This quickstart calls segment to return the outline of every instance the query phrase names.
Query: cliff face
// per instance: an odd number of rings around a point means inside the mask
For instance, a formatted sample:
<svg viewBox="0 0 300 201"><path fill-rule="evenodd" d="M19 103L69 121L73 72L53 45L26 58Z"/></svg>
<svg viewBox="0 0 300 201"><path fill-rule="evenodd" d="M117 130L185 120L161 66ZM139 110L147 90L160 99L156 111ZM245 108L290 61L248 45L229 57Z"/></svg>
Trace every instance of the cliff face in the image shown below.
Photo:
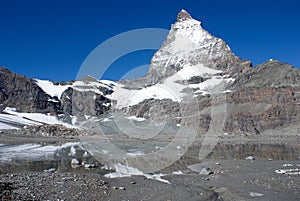
<svg viewBox="0 0 300 201"><path fill-rule="evenodd" d="M55 114L63 112L62 111L61 103L57 99L53 98L42 90L36 83L35 80L26 77L21 75L16 74L10 71L6 68L2 67L0 70L0 97L1 111L7 107L11 107L15 108L20 112L27 112L48 113Z"/></svg>
<svg viewBox="0 0 300 201"><path fill-rule="evenodd" d="M254 133L258 134L266 130L273 129L278 129L300 123L300 70L290 65L276 61L270 61L259 65L245 73L239 75L235 82L229 87L233 92L227 96L228 103L230 107L230 112L227 118L225 126L225 130L236 132Z"/></svg>

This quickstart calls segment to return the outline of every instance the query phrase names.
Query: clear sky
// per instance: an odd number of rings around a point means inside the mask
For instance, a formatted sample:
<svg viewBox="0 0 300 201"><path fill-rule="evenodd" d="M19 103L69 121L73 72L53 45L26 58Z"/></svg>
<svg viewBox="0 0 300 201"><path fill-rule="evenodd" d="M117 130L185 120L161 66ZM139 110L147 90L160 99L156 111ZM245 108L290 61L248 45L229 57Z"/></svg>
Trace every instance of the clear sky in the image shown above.
<svg viewBox="0 0 300 201"><path fill-rule="evenodd" d="M170 25L176 21L177 14L182 8L186 10L196 19L200 20L204 28L214 35L225 40L236 55L252 61L254 65L261 63L272 58L300 67L300 3L296 0L249 0L245 1L219 0L120 0L95 1L87 0L82 1L70 0L0 0L0 66L5 66L18 73L31 77L56 81L74 79L83 61L93 49L106 40L117 34L134 29L147 28L159 28L170 29ZM106 78L117 79L129 69L149 62L154 51L141 51L121 58L112 65Z"/></svg>

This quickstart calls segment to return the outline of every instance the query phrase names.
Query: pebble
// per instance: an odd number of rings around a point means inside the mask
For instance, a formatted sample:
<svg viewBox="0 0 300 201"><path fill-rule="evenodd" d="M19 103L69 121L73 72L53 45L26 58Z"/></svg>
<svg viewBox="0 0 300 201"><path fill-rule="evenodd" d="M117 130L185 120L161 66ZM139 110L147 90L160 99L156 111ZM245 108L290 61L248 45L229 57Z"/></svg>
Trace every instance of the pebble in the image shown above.
<svg viewBox="0 0 300 201"><path fill-rule="evenodd" d="M113 188L117 190L126 190L126 188L124 187L120 187L114 186Z"/></svg>
<svg viewBox="0 0 300 201"><path fill-rule="evenodd" d="M199 174L202 175L209 175L215 173L211 170L209 169L211 168L203 168L200 172Z"/></svg>
<svg viewBox="0 0 300 201"><path fill-rule="evenodd" d="M88 168L86 169L91 168L95 168L97 166L95 164L91 163L89 164L84 164L84 168Z"/></svg>
<svg viewBox="0 0 300 201"><path fill-rule="evenodd" d="M244 159L248 160L255 160L255 157L251 156L249 156Z"/></svg>
<svg viewBox="0 0 300 201"><path fill-rule="evenodd" d="M81 163L75 158L74 157L71 161L71 164L74 165L79 165Z"/></svg>
<svg viewBox="0 0 300 201"><path fill-rule="evenodd" d="M90 157L89 156L88 152L85 151L83 155L84 158Z"/></svg>
<svg viewBox="0 0 300 201"><path fill-rule="evenodd" d="M253 197L262 197L265 195L260 193L254 192L250 192L250 196Z"/></svg>
<svg viewBox="0 0 300 201"><path fill-rule="evenodd" d="M75 169L80 167L80 165L78 164L71 164L71 168Z"/></svg>
<svg viewBox="0 0 300 201"><path fill-rule="evenodd" d="M56 169L55 168L51 168L43 171L46 173L51 173L56 171Z"/></svg>

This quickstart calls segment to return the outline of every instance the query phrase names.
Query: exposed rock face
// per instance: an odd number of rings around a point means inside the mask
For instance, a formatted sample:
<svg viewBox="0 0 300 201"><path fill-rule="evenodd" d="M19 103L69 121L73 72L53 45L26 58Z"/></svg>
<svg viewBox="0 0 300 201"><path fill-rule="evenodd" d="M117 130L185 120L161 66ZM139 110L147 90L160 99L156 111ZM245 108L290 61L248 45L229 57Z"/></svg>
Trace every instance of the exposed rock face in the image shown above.
<svg viewBox="0 0 300 201"><path fill-rule="evenodd" d="M269 88L292 87L300 87L300 71L296 68L289 64L284 63L274 60L270 60L251 69L251 70L239 75L235 81L230 87L230 89L245 88L245 87L249 88L253 87L258 88Z"/></svg>
<svg viewBox="0 0 300 201"><path fill-rule="evenodd" d="M167 99L163 100L159 100L149 99L142 102L129 108L129 111L126 111L131 115L139 117L143 117L147 119L156 119L160 121L164 119L166 119L171 122L175 123L179 123L181 119L176 119L176 117L180 117L181 116L180 111L180 104Z"/></svg>
<svg viewBox="0 0 300 201"><path fill-rule="evenodd" d="M86 115L97 116L102 115L107 113L110 109L111 100L99 94L89 91L84 92L78 91L72 88L67 89L62 95L62 100L63 110L65 114L72 115L80 115L78 116Z"/></svg>
<svg viewBox="0 0 300 201"><path fill-rule="evenodd" d="M22 134L29 134L29 135L33 133L36 135L41 136L50 136L54 137L54 136L58 137L71 136L78 136L80 132L82 135L82 131L81 133L80 130L75 129L67 128L61 125L42 125L40 126L27 126L25 127L21 130Z"/></svg>
<svg viewBox="0 0 300 201"><path fill-rule="evenodd" d="M257 66L251 70L243 74L241 74L229 88L235 92L229 94L227 99L231 109L227 118L225 126L225 130L235 132L242 132L259 134L268 129L275 129L292 125L298 123L300 120L300 70L290 65L276 61L270 61Z"/></svg>
<svg viewBox="0 0 300 201"><path fill-rule="evenodd" d="M105 85L98 80L92 77L88 76L82 80L74 83L73 86L64 91L61 98L64 114L78 116L82 116L86 115L91 116L99 116L105 114L110 110L111 104L111 99L105 97L113 92L113 87Z"/></svg>
<svg viewBox="0 0 300 201"><path fill-rule="evenodd" d="M16 74L10 71L7 68L3 67L0 70L0 102L2 111L6 107L12 107L16 108L20 112L30 112L49 113L56 114L62 112L60 101L54 100L39 87L36 85L35 80L27 78L27 77Z"/></svg>

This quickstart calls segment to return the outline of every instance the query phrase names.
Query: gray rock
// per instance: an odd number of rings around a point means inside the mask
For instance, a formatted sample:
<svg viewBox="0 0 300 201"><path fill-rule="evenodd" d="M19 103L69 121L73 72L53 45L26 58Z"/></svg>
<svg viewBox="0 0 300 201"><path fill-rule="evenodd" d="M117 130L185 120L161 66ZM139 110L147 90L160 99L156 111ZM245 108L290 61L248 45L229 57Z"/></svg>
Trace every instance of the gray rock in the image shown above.
<svg viewBox="0 0 300 201"><path fill-rule="evenodd" d="M71 161L71 164L74 165L79 165L81 163L75 158L74 157Z"/></svg>
<svg viewBox="0 0 300 201"><path fill-rule="evenodd" d="M85 158L90 157L89 153L86 151L83 153L83 158Z"/></svg>
<svg viewBox="0 0 300 201"><path fill-rule="evenodd" d="M113 189L120 190L126 190L126 188L122 186L118 187L120 186L113 186Z"/></svg>
<svg viewBox="0 0 300 201"><path fill-rule="evenodd" d="M79 129L68 128L62 125L42 125L38 126L27 126L17 132L27 135L31 135L34 134L40 136L44 136L51 137L55 136L60 137L68 137L66 136L73 137L77 136L83 131L77 130Z"/></svg>
<svg viewBox="0 0 300 201"><path fill-rule="evenodd" d="M201 175L210 175L214 173L210 168L204 168L198 173Z"/></svg>
<svg viewBox="0 0 300 201"><path fill-rule="evenodd" d="M75 169L81 167L81 165L79 164L71 164L71 168Z"/></svg>
<svg viewBox="0 0 300 201"><path fill-rule="evenodd" d="M248 160L255 160L255 157L251 156L249 156L244 159Z"/></svg>
<svg viewBox="0 0 300 201"><path fill-rule="evenodd" d="M93 168L97 167L96 166L95 164L91 163L86 163L88 164L84 164L84 168L88 169Z"/></svg>

